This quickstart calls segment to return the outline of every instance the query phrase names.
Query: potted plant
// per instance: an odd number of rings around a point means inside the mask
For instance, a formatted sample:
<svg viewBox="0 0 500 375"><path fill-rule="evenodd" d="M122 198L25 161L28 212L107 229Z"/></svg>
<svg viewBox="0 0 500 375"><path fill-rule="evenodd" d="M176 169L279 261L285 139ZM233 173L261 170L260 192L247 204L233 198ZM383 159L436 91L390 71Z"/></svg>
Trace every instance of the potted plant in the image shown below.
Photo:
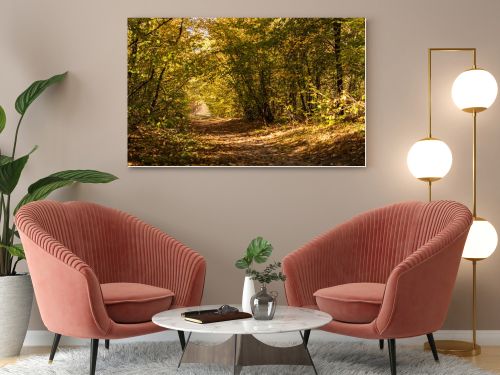
<svg viewBox="0 0 500 375"><path fill-rule="evenodd" d="M12 194L32 153L36 150L36 146L27 154L17 157L16 152L20 128L29 106L50 86L64 80L67 73L63 73L44 80L36 81L20 94L15 103L15 108L20 116L17 124L11 153L0 153L0 284L0 358L19 355L27 331L33 299L33 290L29 274L19 274L16 270L18 263L25 258L23 248L19 241L19 236L14 223L13 216L22 205L46 198L51 192L76 182L89 183L107 183L117 179L113 175L93 170L68 170L54 173L37 181L29 186L28 191L16 205L11 200ZM6 115L4 110L0 105L0 133L6 128Z"/></svg>
<svg viewBox="0 0 500 375"><path fill-rule="evenodd" d="M272 253L273 247L271 243L261 237L257 237L251 241L248 246L244 257L236 261L235 266L240 269L245 269L245 278L242 296L242 310L254 314L254 317L258 315L255 310L255 298L267 295L267 290L266 286L272 281L279 280L285 281L286 277L281 271L276 272L281 266L281 262L275 262L269 265L261 272L252 268L253 262L261 264L266 262ZM261 282L261 292L255 294L254 280ZM272 313L270 320L274 314L274 308ZM257 298L257 302L261 301Z"/></svg>
<svg viewBox="0 0 500 375"><path fill-rule="evenodd" d="M239 269L245 269L245 277L242 296L242 310L245 312L251 313L250 299L255 293L255 289L251 274L251 267L254 261L257 263L264 263L272 253L273 248L270 242L261 237L257 237L250 242L246 250L245 256L235 262L235 266Z"/></svg>

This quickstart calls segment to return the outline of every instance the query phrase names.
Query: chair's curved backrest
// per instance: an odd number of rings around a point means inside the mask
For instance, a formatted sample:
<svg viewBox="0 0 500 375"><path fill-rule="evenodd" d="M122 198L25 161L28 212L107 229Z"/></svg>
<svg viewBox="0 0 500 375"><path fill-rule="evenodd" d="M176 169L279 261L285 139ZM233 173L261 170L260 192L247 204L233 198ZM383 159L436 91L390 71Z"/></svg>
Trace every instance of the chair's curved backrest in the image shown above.
<svg viewBox="0 0 500 375"><path fill-rule="evenodd" d="M375 282L384 283L394 267L409 255L411 249L406 242L417 221L417 217L421 207L420 202L404 202L372 210L358 215L351 219L348 223L352 229L349 253L349 257L345 259L344 265L347 272L342 272L349 280L338 280L342 283L351 282Z"/></svg>
<svg viewBox="0 0 500 375"><path fill-rule="evenodd" d="M352 258L348 261L354 278L351 282L361 282L359 281L385 283L393 269L416 250L442 231L456 220L462 220L464 207L458 203L450 201L421 202L412 201L399 203L376 209L360 214L351 220L355 233L350 234L354 240L351 244Z"/></svg>
<svg viewBox="0 0 500 375"><path fill-rule="evenodd" d="M127 254L132 246L125 229L127 221L134 221L139 220L123 212L96 204L88 202L61 202L45 200L29 206L29 214L31 218L42 230L55 239L81 259L94 271L101 283L111 282L123 279L119 272L129 275L126 262L130 261Z"/></svg>

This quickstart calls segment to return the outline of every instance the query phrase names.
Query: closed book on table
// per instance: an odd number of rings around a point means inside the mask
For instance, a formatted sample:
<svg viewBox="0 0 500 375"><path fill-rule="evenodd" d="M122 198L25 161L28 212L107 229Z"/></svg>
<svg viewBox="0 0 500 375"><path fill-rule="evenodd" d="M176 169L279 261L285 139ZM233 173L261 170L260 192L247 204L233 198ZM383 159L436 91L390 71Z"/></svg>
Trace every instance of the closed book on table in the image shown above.
<svg viewBox="0 0 500 375"><path fill-rule="evenodd" d="M198 313L192 313L188 314L188 313L184 314L184 320L200 324L212 323L224 321L243 319L251 318L253 315L245 312L231 312L222 314L213 312L202 312Z"/></svg>

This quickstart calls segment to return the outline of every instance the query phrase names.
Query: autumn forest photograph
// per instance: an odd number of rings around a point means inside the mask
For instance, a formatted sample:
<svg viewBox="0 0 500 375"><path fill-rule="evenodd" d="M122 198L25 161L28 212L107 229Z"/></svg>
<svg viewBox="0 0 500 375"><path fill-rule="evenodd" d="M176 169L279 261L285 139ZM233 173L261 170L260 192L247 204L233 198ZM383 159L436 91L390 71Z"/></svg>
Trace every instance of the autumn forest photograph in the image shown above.
<svg viewBox="0 0 500 375"><path fill-rule="evenodd" d="M128 18L128 166L365 166L365 18Z"/></svg>

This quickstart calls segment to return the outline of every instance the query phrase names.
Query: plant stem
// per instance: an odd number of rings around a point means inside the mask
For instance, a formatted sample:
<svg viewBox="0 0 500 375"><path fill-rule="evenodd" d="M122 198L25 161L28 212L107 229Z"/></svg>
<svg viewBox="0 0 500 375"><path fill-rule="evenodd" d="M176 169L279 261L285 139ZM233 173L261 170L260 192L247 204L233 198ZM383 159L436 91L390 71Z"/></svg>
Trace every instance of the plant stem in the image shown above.
<svg viewBox="0 0 500 375"><path fill-rule="evenodd" d="M8 195L6 205L4 202L4 208L3 215L4 213L3 227L3 231L1 241L3 244L9 246L10 244L9 232L10 222L10 195ZM4 254L6 255L5 262L5 272L10 275L10 268L12 260L12 257L8 251Z"/></svg>
<svg viewBox="0 0 500 375"><path fill-rule="evenodd" d="M10 228L10 233L11 235L9 239L9 243L12 245L14 243L15 235L16 225L14 221L12 224L11 230Z"/></svg>
<svg viewBox="0 0 500 375"><path fill-rule="evenodd" d="M17 125L16 129L14 142L12 154L12 158L14 158L17 145L18 134L22 120L23 120L24 114L23 113L20 118Z"/></svg>
<svg viewBox="0 0 500 375"><path fill-rule="evenodd" d="M18 258L12 267L11 272L12 275L15 275L16 273L16 269L17 265L21 259Z"/></svg>
<svg viewBox="0 0 500 375"><path fill-rule="evenodd" d="M3 230L2 237L0 240L1 243L8 246L12 245L12 237L9 232L10 226L11 197L9 193L5 203L5 198L3 193L1 199L1 204L3 215ZM0 269L0 275L9 275L13 270L11 267L13 258L7 250L3 249L1 253L3 256L2 269ZM14 159L17 146L18 137L21 123L24 117L24 113L20 117L16 128L12 153L12 159ZM17 263L17 261L14 266L14 270Z"/></svg>
<svg viewBox="0 0 500 375"><path fill-rule="evenodd" d="M7 255L7 253L6 249L2 249L4 248L0 249L0 277L2 276L6 276L7 274L6 270L5 269L6 265L6 261L5 259Z"/></svg>
<svg viewBox="0 0 500 375"><path fill-rule="evenodd" d="M0 250L0 276L4 276L8 274L7 263L8 252L3 246ZM0 219L1 221L2 216L4 216L5 210L5 203L4 194L1 194L0 203ZM3 238L0 238L0 243L3 243Z"/></svg>

